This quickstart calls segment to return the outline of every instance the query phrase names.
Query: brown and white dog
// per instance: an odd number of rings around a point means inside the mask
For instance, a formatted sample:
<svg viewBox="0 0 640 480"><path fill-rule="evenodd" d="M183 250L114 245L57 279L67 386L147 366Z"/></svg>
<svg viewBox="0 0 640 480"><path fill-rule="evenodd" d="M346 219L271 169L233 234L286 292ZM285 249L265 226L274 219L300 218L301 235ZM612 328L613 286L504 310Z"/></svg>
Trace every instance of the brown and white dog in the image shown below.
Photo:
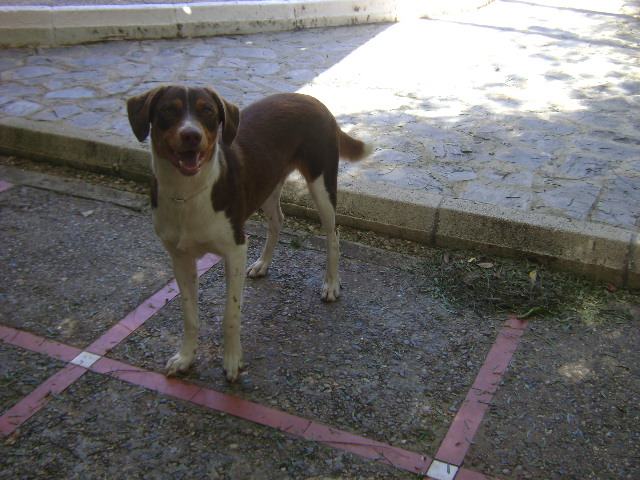
<svg viewBox="0 0 640 480"><path fill-rule="evenodd" d="M324 301L334 301L341 294L338 270L339 247L335 224L337 179L339 156L355 161L366 157L372 150L371 146L344 133L329 110L315 98L299 94L277 94L255 103L240 112L238 107L224 99L212 89L180 86L162 86L127 100L128 117L135 136L142 142L151 134L153 180L152 189L153 224L156 232L170 254L181 296L184 324L184 335L180 350L166 365L168 375L186 371L194 361L199 330L197 299L198 292L197 259L210 252L224 258L227 291L223 325L223 368L230 383L238 380L243 363L240 336L240 315L245 272L252 278L264 276L271 264L283 218L280 206L280 193L286 178L294 169L300 171L307 183L326 233L327 263L321 296ZM262 208L268 220L268 234L262 255L247 269L247 244L243 227L245 222L258 208Z"/></svg>

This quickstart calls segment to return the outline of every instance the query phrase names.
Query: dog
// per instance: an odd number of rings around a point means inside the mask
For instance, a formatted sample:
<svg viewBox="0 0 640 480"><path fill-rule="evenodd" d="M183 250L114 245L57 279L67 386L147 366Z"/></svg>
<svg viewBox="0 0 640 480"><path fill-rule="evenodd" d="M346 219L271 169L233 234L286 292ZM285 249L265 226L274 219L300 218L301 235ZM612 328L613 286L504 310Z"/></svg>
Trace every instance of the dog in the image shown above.
<svg viewBox="0 0 640 480"><path fill-rule="evenodd" d="M333 302L341 295L338 269L339 243L335 222L339 157L354 161L362 160L372 152L372 144L351 137L342 131L326 106L311 96L293 93L275 94L257 102L240 111L236 105L224 99L213 89L201 87L161 86L127 100L127 113L134 135L141 142L150 136L152 163L151 205L154 229L170 256L181 297L184 333L180 351L166 363L167 376L187 371L194 361L199 331L197 259L208 253L218 254L225 262L226 302L223 320L223 370L229 383L238 381L243 365L240 332L241 309L245 275L254 278L266 275L272 261L283 219L280 204L280 194L285 180L292 171L298 170L306 181L326 234L326 269L321 295L322 301ZM247 269L247 243L243 224L260 207L267 218L268 232L264 248L259 258Z"/></svg>

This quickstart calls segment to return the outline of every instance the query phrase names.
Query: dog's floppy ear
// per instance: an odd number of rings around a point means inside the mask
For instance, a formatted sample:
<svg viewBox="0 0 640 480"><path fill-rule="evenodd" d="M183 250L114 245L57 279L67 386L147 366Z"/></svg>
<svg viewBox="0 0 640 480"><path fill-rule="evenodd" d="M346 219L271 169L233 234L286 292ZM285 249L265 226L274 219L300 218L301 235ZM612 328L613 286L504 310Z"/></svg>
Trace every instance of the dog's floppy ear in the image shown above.
<svg viewBox="0 0 640 480"><path fill-rule="evenodd" d="M159 96L168 87L162 86L131 98L127 102L127 109L129 121L136 138L141 142L147 138L150 130L152 106L155 101Z"/></svg>
<svg viewBox="0 0 640 480"><path fill-rule="evenodd" d="M236 136L240 119L240 112L238 107L234 104L224 99L213 89L207 88L207 90L216 102L217 103L221 113L222 133L222 140L225 145L230 146Z"/></svg>

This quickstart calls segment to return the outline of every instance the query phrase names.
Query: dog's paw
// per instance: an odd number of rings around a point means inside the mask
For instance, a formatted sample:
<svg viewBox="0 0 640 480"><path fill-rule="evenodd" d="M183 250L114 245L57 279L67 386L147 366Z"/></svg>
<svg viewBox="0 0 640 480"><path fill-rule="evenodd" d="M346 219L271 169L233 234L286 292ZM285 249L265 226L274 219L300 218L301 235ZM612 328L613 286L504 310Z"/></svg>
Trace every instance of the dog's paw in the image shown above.
<svg viewBox="0 0 640 480"><path fill-rule="evenodd" d="M337 283L333 283L325 282L323 285L321 297L322 301L327 302L334 302L339 298L340 294L340 285L339 280Z"/></svg>
<svg viewBox="0 0 640 480"><path fill-rule="evenodd" d="M191 366L193 362L194 358L193 356L186 356L179 353L169 359L166 365L166 375L171 376L175 375L179 373L186 373Z"/></svg>
<svg viewBox="0 0 640 480"><path fill-rule="evenodd" d="M241 375L241 372L243 368L242 351L241 347L233 349L225 349L223 357L223 368L227 381L233 383L239 380Z"/></svg>
<svg viewBox="0 0 640 480"><path fill-rule="evenodd" d="M257 278L262 277L266 275L270 266L270 262L267 262L261 259L259 259L250 266L247 270L247 274L249 278Z"/></svg>

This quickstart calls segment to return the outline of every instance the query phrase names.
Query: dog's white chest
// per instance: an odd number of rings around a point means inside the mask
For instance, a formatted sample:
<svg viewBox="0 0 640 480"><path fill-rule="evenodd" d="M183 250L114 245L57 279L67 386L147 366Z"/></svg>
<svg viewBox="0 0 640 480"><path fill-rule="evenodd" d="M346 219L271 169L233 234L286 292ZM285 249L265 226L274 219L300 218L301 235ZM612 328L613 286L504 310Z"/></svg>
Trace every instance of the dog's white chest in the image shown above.
<svg viewBox="0 0 640 480"><path fill-rule="evenodd" d="M224 212L214 212L209 195L202 195L204 201L197 199L191 199L184 201L173 198L159 198L157 207L153 213L153 220L155 231L166 246L201 257L206 253L214 253L224 255L234 244L232 226Z"/></svg>

